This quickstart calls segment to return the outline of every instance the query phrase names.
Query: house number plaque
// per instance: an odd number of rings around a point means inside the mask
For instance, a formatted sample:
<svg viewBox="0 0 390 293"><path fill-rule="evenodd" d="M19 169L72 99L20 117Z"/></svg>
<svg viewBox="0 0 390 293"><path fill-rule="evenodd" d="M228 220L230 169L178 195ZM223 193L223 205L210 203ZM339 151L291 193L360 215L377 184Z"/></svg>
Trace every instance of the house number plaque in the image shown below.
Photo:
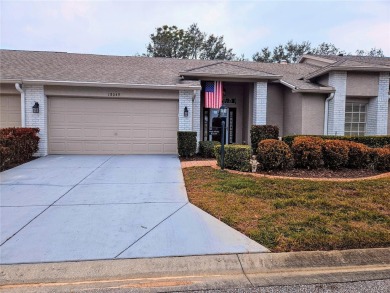
<svg viewBox="0 0 390 293"><path fill-rule="evenodd" d="M119 97L120 95L120 93L118 92L109 92L108 95L110 97Z"/></svg>

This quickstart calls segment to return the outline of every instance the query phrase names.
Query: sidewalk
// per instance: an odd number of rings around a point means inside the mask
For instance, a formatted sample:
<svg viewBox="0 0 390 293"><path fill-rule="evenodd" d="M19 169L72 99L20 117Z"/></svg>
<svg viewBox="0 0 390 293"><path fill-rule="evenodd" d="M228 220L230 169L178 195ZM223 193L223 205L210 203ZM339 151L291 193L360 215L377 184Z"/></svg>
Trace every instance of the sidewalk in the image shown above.
<svg viewBox="0 0 390 293"><path fill-rule="evenodd" d="M313 284L390 279L390 248L379 248L377 249L366 249L324 252L305 252L254 254L238 254L142 259L134 259L36 264L2 265L0 273L0 290L7 292L53 292L92 290L125 289L131 292L158 292L213 289L248 288L267 286L302 284Z"/></svg>

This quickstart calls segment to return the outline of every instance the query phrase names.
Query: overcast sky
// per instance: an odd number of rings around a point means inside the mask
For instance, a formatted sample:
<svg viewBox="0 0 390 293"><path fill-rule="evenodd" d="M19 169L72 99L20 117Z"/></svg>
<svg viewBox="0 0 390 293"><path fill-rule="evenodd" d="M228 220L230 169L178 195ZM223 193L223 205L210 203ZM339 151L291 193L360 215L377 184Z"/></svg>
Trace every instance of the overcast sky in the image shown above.
<svg viewBox="0 0 390 293"><path fill-rule="evenodd" d="M154 32L155 28L166 24L186 28L193 23L197 23L202 31L224 36L227 46L231 48L239 55L244 54L248 58L264 46L273 47L292 39L299 42L309 40L314 46L324 41L334 43L337 47L353 53L358 49L382 48L386 56L390 56L390 1L333 1L329 0L317 1L211 1L81 1L1 1L1 35L0 44L2 49L41 50L118 55L130 55L145 53L150 34Z"/></svg>

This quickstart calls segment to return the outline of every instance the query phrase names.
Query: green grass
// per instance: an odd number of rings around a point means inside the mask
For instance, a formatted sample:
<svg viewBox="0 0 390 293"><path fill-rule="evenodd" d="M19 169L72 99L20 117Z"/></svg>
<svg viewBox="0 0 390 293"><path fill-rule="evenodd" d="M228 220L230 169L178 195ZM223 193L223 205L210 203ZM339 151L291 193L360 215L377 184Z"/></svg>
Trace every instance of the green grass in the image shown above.
<svg viewBox="0 0 390 293"><path fill-rule="evenodd" d="M275 252L291 251L346 249L384 247L390 247L390 178L371 180L362 180L350 182L325 181L321 182L301 180L258 178L230 173L205 167L183 169L188 195L191 202L222 221Z"/></svg>

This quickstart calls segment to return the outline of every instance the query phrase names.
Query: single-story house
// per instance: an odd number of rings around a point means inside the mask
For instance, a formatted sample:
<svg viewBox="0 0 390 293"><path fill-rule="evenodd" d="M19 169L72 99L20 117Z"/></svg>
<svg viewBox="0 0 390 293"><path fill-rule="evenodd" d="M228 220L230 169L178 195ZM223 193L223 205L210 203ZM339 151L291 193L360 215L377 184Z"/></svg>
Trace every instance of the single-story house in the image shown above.
<svg viewBox="0 0 390 293"><path fill-rule="evenodd" d="M0 100L1 116L0 127L26 126L40 128L40 146L39 155L56 154L168 154L177 153L177 131L196 131L198 141L219 139L218 133L213 126L217 126L219 110L205 107L205 83L212 81L223 81L223 103L228 109L225 138L228 143L250 144L250 125L272 124L280 127L280 135L304 134L353 135L388 135L390 129L389 84L390 58L376 57L303 55L297 64L280 63L276 64L244 61L188 60L164 58L113 56L72 53L0 50Z"/></svg>

